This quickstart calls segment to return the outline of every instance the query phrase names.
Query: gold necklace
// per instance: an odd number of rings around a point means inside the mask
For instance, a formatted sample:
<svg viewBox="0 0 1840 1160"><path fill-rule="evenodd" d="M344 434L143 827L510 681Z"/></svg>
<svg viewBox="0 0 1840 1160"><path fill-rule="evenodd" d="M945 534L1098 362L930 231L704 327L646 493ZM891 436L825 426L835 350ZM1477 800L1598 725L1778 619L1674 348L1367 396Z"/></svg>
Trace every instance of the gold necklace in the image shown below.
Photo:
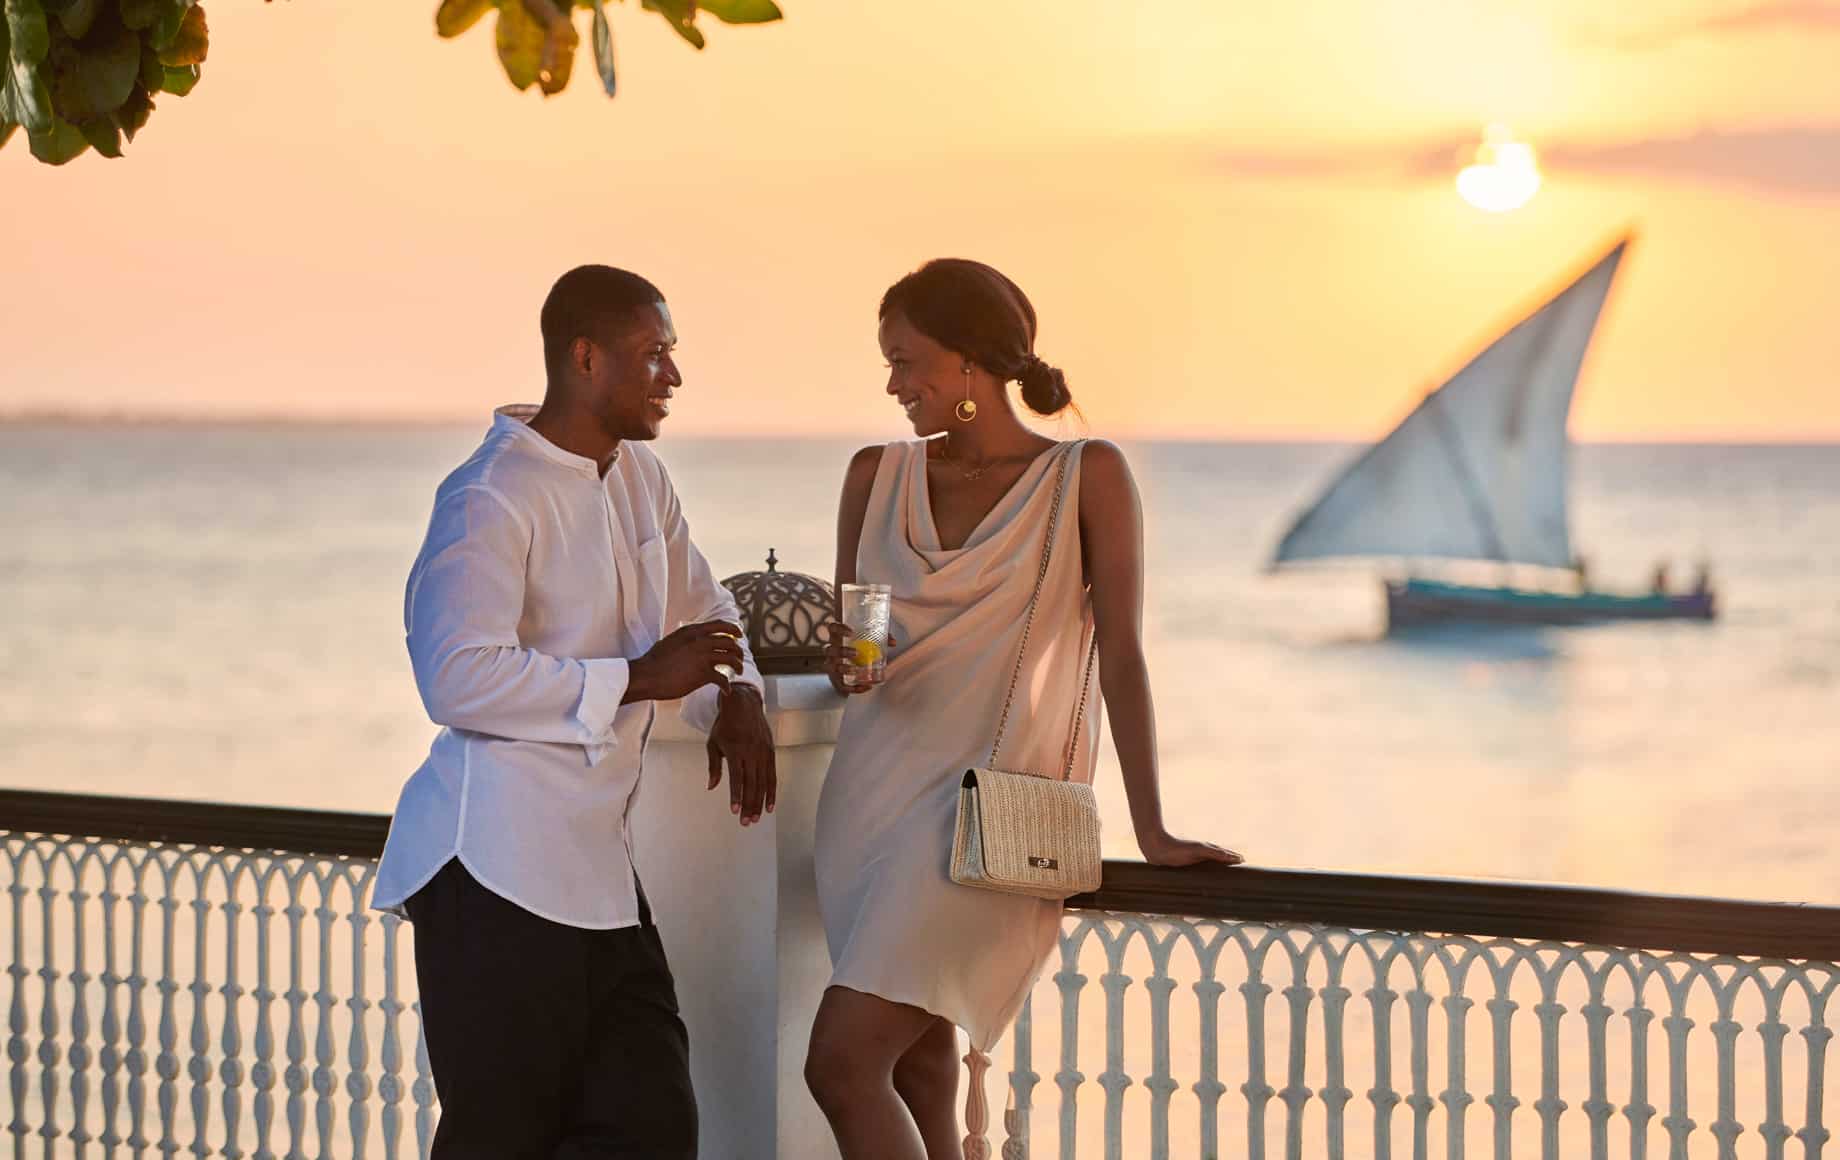
<svg viewBox="0 0 1840 1160"><path fill-rule="evenodd" d="M950 455L941 455L941 459L946 462L952 463L959 471L963 479L967 481L974 481L986 472L994 460L988 461L973 468L965 468L963 460L956 456ZM950 449L949 437L945 445L948 450Z"/></svg>

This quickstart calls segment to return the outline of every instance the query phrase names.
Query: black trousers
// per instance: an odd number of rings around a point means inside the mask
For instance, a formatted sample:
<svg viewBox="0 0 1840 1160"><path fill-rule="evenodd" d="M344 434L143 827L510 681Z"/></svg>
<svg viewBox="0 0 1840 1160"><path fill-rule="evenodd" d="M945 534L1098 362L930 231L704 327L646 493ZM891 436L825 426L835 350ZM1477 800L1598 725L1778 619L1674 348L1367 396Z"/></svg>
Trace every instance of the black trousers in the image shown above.
<svg viewBox="0 0 1840 1160"><path fill-rule="evenodd" d="M574 1160L625 1158L695 1160L697 1119L688 1065L688 1043L663 947L642 896L640 927L588 931L539 918L481 886L458 860L451 860L404 905L414 925L416 966L429 1059L442 1111L432 1148L432 1160Z"/></svg>

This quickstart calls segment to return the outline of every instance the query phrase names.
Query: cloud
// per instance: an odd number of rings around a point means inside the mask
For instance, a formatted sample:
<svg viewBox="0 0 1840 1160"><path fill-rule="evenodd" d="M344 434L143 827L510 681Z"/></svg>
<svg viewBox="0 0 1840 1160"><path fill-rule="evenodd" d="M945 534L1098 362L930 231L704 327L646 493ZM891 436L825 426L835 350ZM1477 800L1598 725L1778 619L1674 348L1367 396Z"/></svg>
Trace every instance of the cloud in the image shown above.
<svg viewBox="0 0 1840 1160"><path fill-rule="evenodd" d="M1840 123L1835 124L1746 130L1704 130L1685 136L1652 138L1610 143L1561 143L1543 150L1544 163L1551 169L1605 173L1631 173L1745 185L1782 192L1840 196Z"/></svg>
<svg viewBox="0 0 1840 1160"><path fill-rule="evenodd" d="M1565 140L1534 142L1543 169L1552 174L1633 175L1692 182L1728 184L1781 193L1840 197L1840 122L1769 128L1697 131L1689 134L1607 141ZM1437 139L1382 147L1366 146L1291 151L1225 150L1208 152L1204 163L1212 172L1237 177L1391 183L1449 179L1473 156L1477 137L1453 135Z"/></svg>
<svg viewBox="0 0 1840 1160"><path fill-rule="evenodd" d="M1759 3L1678 23L1619 33L1595 32L1580 37L1584 43L1637 52L1665 49L1683 41L1776 31L1807 31L1840 33L1840 5L1819 0L1765 0Z"/></svg>

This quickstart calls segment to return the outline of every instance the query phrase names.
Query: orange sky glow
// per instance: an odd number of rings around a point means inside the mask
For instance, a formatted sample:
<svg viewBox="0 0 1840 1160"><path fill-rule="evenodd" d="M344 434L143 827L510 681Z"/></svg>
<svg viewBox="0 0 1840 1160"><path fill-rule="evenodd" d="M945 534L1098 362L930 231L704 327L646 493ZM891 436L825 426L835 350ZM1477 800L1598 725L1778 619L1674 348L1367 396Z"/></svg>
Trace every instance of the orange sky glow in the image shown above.
<svg viewBox="0 0 1840 1160"><path fill-rule="evenodd" d="M17 140L0 153L0 410L480 421L493 404L541 395L536 310L552 278L578 262L604 261L645 272L672 300L687 383L671 434L901 434L875 343L874 306L887 283L930 256L990 260L1031 293L1043 321L1038 351L1063 367L1095 434L1126 436L1374 437L1490 335L1627 227L1638 234L1580 385L1573 431L1593 439L1840 439L1833 291L1840 274L1840 11L1815 5L1732 0L1609 7L1587 0L1313 0L1285 5L948 0L919 5L783 0L783 25L712 29L700 57L634 3L611 4L623 91L608 102L583 58L569 92L546 101L504 83L486 25L447 43L433 35L433 1L211 0L212 55L192 96L165 99L126 159L40 167ZM1525 209L1490 215L1465 204L1452 186L1465 146L1498 121L1539 149L1545 184Z"/></svg>

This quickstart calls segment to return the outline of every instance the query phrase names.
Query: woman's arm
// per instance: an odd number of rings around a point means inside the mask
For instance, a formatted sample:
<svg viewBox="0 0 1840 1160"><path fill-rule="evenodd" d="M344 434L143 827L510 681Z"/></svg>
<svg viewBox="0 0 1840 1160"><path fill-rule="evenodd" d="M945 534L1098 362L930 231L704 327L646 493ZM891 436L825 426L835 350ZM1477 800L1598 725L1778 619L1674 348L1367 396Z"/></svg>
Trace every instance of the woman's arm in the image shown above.
<svg viewBox="0 0 1840 1160"><path fill-rule="evenodd" d="M1154 712L1142 642L1143 544L1141 504L1132 474L1120 450L1108 441L1093 440L1084 449L1079 504L1079 522L1084 560L1094 611L1101 685L1116 751L1119 756L1137 843L1147 862L1162 865L1184 865L1207 861L1238 863L1242 857L1210 843L1176 838L1165 829L1159 787Z"/></svg>
<svg viewBox="0 0 1840 1160"><path fill-rule="evenodd" d="M875 446L862 449L854 455L848 467L840 498L839 506L835 569L836 592L841 599L842 585L856 581L856 560L868 502L882 458L883 447ZM830 627L831 642L827 655L827 671L834 689L843 696L866 692L873 686L847 686L842 683L841 666L845 662L844 645L847 636L837 624Z"/></svg>

